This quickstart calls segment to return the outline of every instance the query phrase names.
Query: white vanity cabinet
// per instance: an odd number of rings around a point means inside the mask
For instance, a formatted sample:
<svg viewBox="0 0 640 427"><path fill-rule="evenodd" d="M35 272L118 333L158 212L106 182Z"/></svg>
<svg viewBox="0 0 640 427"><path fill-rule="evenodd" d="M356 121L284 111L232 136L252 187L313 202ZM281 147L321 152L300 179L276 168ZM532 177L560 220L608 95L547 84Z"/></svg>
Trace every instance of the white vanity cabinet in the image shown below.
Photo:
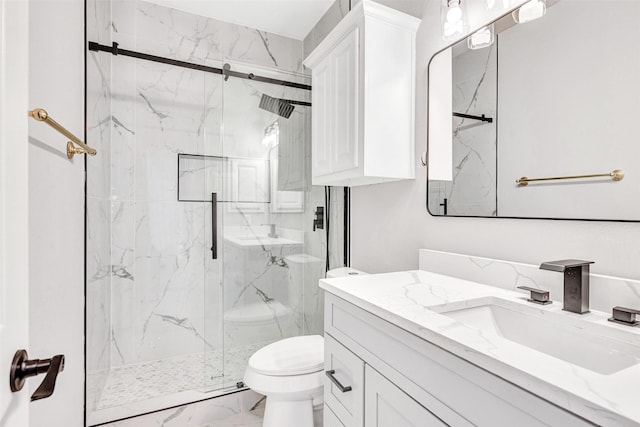
<svg viewBox="0 0 640 427"><path fill-rule="evenodd" d="M330 336L325 336L325 364L328 381L325 381L325 401L332 409L345 426L363 426L363 421L365 370L365 362L343 346ZM347 386L349 390L342 388Z"/></svg>
<svg viewBox="0 0 640 427"><path fill-rule="evenodd" d="M367 365L365 375L366 380L365 397L365 427L446 427L446 424L383 376Z"/></svg>
<svg viewBox="0 0 640 427"><path fill-rule="evenodd" d="M595 425L434 345L427 341L330 293L325 293L325 370L331 372L339 387L326 375L324 396L329 415L326 426L360 427L443 426L467 427L474 426L501 427L539 427L546 426L583 427ZM343 391L339 389L351 386L351 390Z"/></svg>
<svg viewBox="0 0 640 427"><path fill-rule="evenodd" d="M421 20L369 0L361 0L305 60L304 65L312 69L312 181L314 185L356 186L415 177L414 129L415 77L415 33Z"/></svg>
<svg viewBox="0 0 640 427"><path fill-rule="evenodd" d="M338 342L328 333L325 337L325 366L328 373L325 383L325 401L328 412L325 408L325 427L341 426L346 427L356 426L375 427L442 427L447 425L438 418L357 356Z"/></svg>

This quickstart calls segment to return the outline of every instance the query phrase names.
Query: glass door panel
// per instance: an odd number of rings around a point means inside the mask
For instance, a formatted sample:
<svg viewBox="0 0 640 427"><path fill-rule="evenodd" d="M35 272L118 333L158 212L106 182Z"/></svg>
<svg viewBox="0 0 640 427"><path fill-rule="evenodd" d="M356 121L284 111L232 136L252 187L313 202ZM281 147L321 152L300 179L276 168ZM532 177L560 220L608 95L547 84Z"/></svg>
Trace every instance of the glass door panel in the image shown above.
<svg viewBox="0 0 640 427"><path fill-rule="evenodd" d="M258 349L277 340L305 333L303 318L303 264L298 261L305 256L304 240L305 197L310 187L309 173L311 98L309 90L252 80L231 77L224 83L223 140L223 153L228 160L228 190L230 197L219 212L224 224L222 246L224 260L223 265L224 312L223 323L225 377L229 385L242 381L248 359ZM308 77L230 62L231 70L299 83L310 84Z"/></svg>

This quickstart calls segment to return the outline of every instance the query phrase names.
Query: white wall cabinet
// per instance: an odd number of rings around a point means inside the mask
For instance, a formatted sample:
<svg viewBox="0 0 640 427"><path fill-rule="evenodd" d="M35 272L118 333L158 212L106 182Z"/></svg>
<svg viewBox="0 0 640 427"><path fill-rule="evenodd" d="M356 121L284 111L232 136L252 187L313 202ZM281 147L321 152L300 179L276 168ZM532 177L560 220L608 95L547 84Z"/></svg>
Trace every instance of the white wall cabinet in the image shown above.
<svg viewBox="0 0 640 427"><path fill-rule="evenodd" d="M420 20L369 0L361 0L303 62L312 69L313 90L312 95L312 181L314 185L356 186L403 179L413 179L415 175L414 125L415 107L415 36Z"/></svg>
<svg viewBox="0 0 640 427"><path fill-rule="evenodd" d="M335 370L335 376L341 386L351 386L350 391L342 391L327 376L324 386L325 403L331 412L332 425L348 427L439 427L443 426L466 427L541 427L545 426L586 427L594 424L496 376L402 329L331 294L325 294L325 371Z"/></svg>

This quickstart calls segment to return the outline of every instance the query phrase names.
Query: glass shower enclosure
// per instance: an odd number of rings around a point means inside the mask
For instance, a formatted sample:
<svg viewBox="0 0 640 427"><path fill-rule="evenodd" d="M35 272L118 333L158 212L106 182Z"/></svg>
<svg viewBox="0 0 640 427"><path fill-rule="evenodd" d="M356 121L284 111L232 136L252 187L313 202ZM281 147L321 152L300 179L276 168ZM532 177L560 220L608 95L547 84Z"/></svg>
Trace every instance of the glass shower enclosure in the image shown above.
<svg viewBox="0 0 640 427"><path fill-rule="evenodd" d="M152 40L139 42L140 24L129 38L121 29L122 46L108 43L115 33L87 35L91 46L87 54L87 141L99 149L99 155L87 160L86 318L87 425L94 425L200 400L243 388L242 379L248 358L262 346L286 337L322 333L323 306L317 281L324 276L329 252L331 268L344 265L344 189L330 188L331 202L327 207L325 188L310 185L311 83L308 75L230 58L183 61L172 47L164 62L123 54L124 49L160 56ZM318 206L330 211L331 236L312 225ZM145 15L166 13L158 6L132 1ZM171 11L172 18L214 25L208 20ZM115 12L97 1L92 16Z"/></svg>

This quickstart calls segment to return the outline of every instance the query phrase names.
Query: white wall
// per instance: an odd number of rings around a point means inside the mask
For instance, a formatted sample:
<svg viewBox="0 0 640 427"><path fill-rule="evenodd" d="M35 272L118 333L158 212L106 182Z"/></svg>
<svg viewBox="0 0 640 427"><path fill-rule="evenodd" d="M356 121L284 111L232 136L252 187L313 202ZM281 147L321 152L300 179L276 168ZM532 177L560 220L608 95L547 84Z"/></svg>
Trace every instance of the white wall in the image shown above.
<svg viewBox="0 0 640 427"><path fill-rule="evenodd" d="M65 370L59 375L54 396L30 404L31 426L76 427L83 426L84 382L84 157L79 155L72 162L66 159L65 149L67 140L44 124L30 120L29 184L30 342L29 355L33 358L47 358L57 354L64 354L66 358ZM29 30L30 47L29 66L29 108L41 107L46 109L54 119L82 138L84 124L84 2L80 0L31 0L30 5ZM32 393L44 377L29 380L29 388Z"/></svg>
<svg viewBox="0 0 640 427"><path fill-rule="evenodd" d="M640 187L640 147L629 134L629 125L637 120L640 85L637 75L640 64L640 53L636 45L640 32L636 24L640 11L640 2L618 2L592 1L586 2L562 1L550 8L545 18L515 26L500 34L498 40L500 53L498 133L500 140L498 144L498 211L501 216L596 218L636 220L640 218L640 200L636 196ZM620 168L627 172L623 181L615 182L607 178L535 184L523 188L516 185L515 180L522 176L536 177L607 173Z"/></svg>
<svg viewBox="0 0 640 427"><path fill-rule="evenodd" d="M352 267L371 272L380 272L418 268L418 248L430 248L536 264L542 261L568 257L583 258L595 261L592 272L640 279L640 224L628 223L567 221L456 218L432 218L426 211L426 189L425 170L415 180L352 188L351 249ZM417 34L416 160L426 147L426 69L429 58L446 44L440 37L440 0L425 0L422 23ZM495 17L484 10L483 2L469 2L470 29L475 29Z"/></svg>

